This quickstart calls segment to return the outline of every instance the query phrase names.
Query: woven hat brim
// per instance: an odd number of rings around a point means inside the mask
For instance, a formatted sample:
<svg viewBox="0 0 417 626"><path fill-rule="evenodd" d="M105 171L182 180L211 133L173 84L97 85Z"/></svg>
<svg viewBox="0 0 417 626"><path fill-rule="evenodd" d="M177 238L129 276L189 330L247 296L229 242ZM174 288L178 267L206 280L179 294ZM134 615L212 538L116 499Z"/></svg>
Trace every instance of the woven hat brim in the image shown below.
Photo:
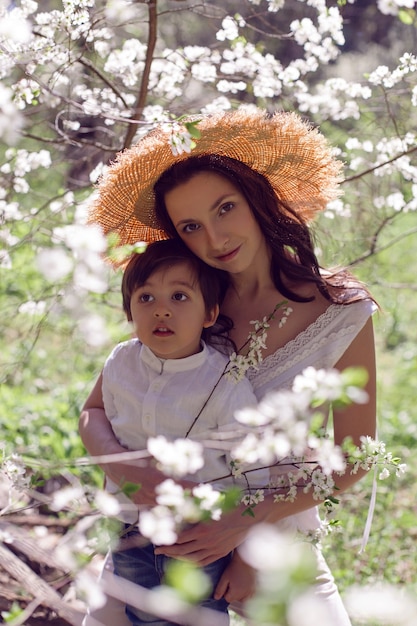
<svg viewBox="0 0 417 626"><path fill-rule="evenodd" d="M89 213L89 223L99 223L105 234L117 231L120 245L143 241L150 242L165 238L165 233L158 228L154 213L154 185L164 171L177 162L194 155L217 154L239 160L266 177L274 189L277 197L294 210L304 221L310 221L332 200L340 194L339 185L341 178L342 163L336 159L325 137L317 130L302 120L297 114L280 112L270 115L261 110L247 107L235 111L220 113L201 118L197 127L201 137L195 140L196 145L191 152L174 156L169 142L170 132L167 126L156 128L131 148L119 154L115 163L110 166L98 185L98 193Z"/></svg>

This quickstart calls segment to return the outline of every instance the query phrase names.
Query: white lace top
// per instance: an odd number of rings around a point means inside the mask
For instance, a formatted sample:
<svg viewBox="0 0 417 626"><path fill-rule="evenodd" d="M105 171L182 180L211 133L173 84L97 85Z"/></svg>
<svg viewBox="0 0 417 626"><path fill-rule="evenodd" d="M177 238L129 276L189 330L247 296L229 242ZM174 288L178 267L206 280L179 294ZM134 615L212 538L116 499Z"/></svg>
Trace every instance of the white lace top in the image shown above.
<svg viewBox="0 0 417 626"><path fill-rule="evenodd" d="M309 326L292 340L272 354L265 358L257 370L251 369L248 373L248 377L253 386L256 395L259 400L271 391L291 388L294 378L310 365L317 369L334 367L370 317L377 309L375 303L368 299L346 305L333 304ZM320 523L317 508L308 510L279 522L280 528L297 528L304 531L312 530L318 527Z"/></svg>

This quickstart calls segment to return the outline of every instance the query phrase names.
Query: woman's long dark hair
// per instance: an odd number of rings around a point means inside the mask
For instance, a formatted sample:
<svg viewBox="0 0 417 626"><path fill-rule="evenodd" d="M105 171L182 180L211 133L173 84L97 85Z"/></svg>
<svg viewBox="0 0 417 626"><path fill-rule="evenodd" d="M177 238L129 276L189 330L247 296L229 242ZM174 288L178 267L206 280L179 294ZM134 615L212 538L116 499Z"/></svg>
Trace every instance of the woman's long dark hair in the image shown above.
<svg viewBox="0 0 417 626"><path fill-rule="evenodd" d="M159 227L171 237L179 237L166 209L165 200L166 194L179 185L188 182L193 176L204 171L213 172L226 178L243 194L263 234L271 252L271 276L277 290L285 297L293 301L306 302L315 299L300 296L290 285L314 283L325 298L331 302L345 304L371 297L367 289L349 272L343 269L336 272L323 274L314 251L314 245L311 232L306 222L289 206L279 200L274 190L266 178L242 162L228 157L212 154L193 156L176 163L163 173L154 186L155 196L155 212Z"/></svg>

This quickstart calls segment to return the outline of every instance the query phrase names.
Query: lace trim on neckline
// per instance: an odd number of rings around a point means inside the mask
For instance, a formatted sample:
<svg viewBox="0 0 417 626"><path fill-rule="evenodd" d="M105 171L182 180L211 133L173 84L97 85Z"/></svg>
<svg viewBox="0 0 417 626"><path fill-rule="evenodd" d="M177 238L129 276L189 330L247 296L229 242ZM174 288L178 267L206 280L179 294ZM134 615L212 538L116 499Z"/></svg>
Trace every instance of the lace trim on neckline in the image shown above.
<svg viewBox="0 0 417 626"><path fill-rule="evenodd" d="M252 368L248 370L248 377L255 389L260 387L273 379L277 379L283 372L288 371L297 363L307 358L312 352L316 352L321 346L351 332L355 324L350 324L336 330L331 331L327 334L322 334L323 329L329 326L341 313L341 305L331 304L322 314L303 331L302 331L294 338L265 358L260 364L258 369ZM319 368L328 366L329 363L316 361L315 367ZM287 386L284 380L280 383L280 388L284 388ZM287 383L292 384L292 375Z"/></svg>
<svg viewBox="0 0 417 626"><path fill-rule="evenodd" d="M310 342L319 332L322 328L335 318L340 312L340 305L330 304L328 308L314 321L304 330L299 333L295 338L289 341L283 346L279 348L273 353L264 358L259 367L256 371L259 372L266 368L270 368L269 361L280 361L283 359L287 360L288 356L297 352L304 346Z"/></svg>

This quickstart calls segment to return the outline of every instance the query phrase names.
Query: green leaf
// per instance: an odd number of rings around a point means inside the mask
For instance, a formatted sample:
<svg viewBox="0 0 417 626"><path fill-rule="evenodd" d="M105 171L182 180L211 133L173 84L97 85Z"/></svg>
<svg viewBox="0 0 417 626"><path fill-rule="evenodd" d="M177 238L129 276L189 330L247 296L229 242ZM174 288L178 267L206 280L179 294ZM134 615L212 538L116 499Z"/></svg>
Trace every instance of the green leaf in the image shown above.
<svg viewBox="0 0 417 626"><path fill-rule="evenodd" d="M130 482L125 482L122 488L122 491L126 496L130 498L131 497L141 489L141 484L138 484Z"/></svg>
<svg viewBox="0 0 417 626"><path fill-rule="evenodd" d="M1 616L4 620L5 624L13 621L19 617L22 614L23 610L20 606L15 600L12 605L9 607L9 611L3 611L1 612Z"/></svg>
<svg viewBox="0 0 417 626"><path fill-rule="evenodd" d="M325 499L328 500L333 504L339 504L340 500L336 498L335 497L330 495L331 496L329 496Z"/></svg>
<svg viewBox="0 0 417 626"><path fill-rule="evenodd" d="M411 9L400 9L398 13L398 16L401 22L407 25L411 25L414 23L416 15L415 10Z"/></svg>
<svg viewBox="0 0 417 626"><path fill-rule="evenodd" d="M184 124L189 134L195 139L199 139L201 135L201 133L197 126L198 125L200 120L196 120L191 122L187 122Z"/></svg>
<svg viewBox="0 0 417 626"><path fill-rule="evenodd" d="M176 590L182 599L192 604L196 604L208 596L211 590L211 584L209 579L202 569L188 561L172 560L167 563L164 582L170 587Z"/></svg>
<svg viewBox="0 0 417 626"><path fill-rule="evenodd" d="M223 512L227 512L235 509L240 500L241 496L241 492L240 488L236 487L232 487L226 490L222 495L221 508Z"/></svg>
<svg viewBox="0 0 417 626"><path fill-rule="evenodd" d="M350 367L345 369L342 373L342 379L345 385L349 386L353 386L363 388L366 384L369 378L368 373L366 369L362 367Z"/></svg>

